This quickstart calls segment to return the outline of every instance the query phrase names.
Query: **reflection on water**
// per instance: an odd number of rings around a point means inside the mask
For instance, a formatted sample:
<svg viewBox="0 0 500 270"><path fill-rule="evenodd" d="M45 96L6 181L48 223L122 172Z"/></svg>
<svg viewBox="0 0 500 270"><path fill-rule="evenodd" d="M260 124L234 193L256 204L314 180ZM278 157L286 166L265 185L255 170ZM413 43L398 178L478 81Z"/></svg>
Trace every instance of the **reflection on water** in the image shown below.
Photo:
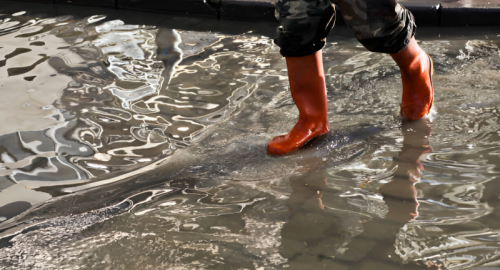
<svg viewBox="0 0 500 270"><path fill-rule="evenodd" d="M432 150L429 144L429 140L431 133L431 127L425 118L424 120L412 122L404 122L402 127L403 139L401 151L395 159L393 174L394 178L380 187L379 191L383 196L388 209L386 216L389 219L405 222L414 221L418 216L418 208L419 204L417 200L417 191L415 184L419 182L421 178L421 174L424 168L420 160L422 155Z"/></svg>
<svg viewBox="0 0 500 270"><path fill-rule="evenodd" d="M250 65L243 68L234 69L235 64L250 59L258 68L267 65L265 55L271 44L269 40L265 41L219 36L213 40L209 50L199 52L191 51L178 66L183 56L179 47L183 35L191 35L173 30L137 25L127 25L120 21L109 21L102 23L103 15L79 20L68 17L44 19L14 16L2 20L2 40L7 40L0 49L5 58L2 62L2 92L15 102L3 102L2 109L3 126L1 131L2 151L1 184L4 190L16 188L20 185L30 190L50 186L74 185L66 189L43 189L53 195L80 190L98 184L100 179L123 178L124 173L131 172L172 155L176 150L190 145L212 126L228 118L234 111L236 106L255 89L254 68ZM46 193L34 195L42 198L27 200L35 204L47 199ZM256 50L261 56L252 60Z"/></svg>
<svg viewBox="0 0 500 270"><path fill-rule="evenodd" d="M38 18L19 13L0 18L0 90L3 96L0 133L0 266L6 269L293 269L465 269L477 266L499 267L500 215L499 157L500 56L497 38L421 41L435 61L436 106L439 114L433 119L410 122L401 121L398 112L401 86L397 69L389 56L367 52L353 40L341 40L328 44L324 51L332 132L292 155L278 158L265 155L265 144L272 135L286 131L298 117L288 92L284 62L270 39L248 33L234 36L176 30L106 20L102 15L78 20L72 17Z"/></svg>

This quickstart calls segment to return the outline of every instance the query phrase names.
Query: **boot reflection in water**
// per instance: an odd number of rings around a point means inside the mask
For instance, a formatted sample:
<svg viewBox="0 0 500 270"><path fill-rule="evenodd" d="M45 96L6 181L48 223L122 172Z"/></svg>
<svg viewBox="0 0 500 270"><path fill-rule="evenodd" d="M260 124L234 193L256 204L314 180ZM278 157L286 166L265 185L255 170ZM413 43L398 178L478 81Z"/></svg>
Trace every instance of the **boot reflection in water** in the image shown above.
<svg viewBox="0 0 500 270"><path fill-rule="evenodd" d="M334 25L336 12L333 4L339 7L344 15L345 21L354 32L358 40L370 51L390 54L400 69L403 88L403 92L400 113L406 120L418 120L429 114L433 103L433 88L431 78L433 71L432 59L423 51L414 38L416 27L413 16L410 12L393 0L360 0L356 1L340 0L281 0L276 2L276 17L281 25L278 29L278 35L275 41L280 48L280 52L286 59L291 94L299 112L299 118L296 124L288 134L275 137L267 144L267 153L274 155L282 155L293 151L302 147L310 140L328 132L327 104L324 69L321 50L325 44L326 37Z"/></svg>
<svg viewBox="0 0 500 270"><path fill-rule="evenodd" d="M324 209L323 203L321 198L323 194L323 191L326 185L326 178L323 172L318 172L316 173L308 173L307 175L299 177L292 177L290 180L290 184L292 191L288 203L289 209L300 209L298 208L309 210L320 209Z"/></svg>
<svg viewBox="0 0 500 270"><path fill-rule="evenodd" d="M322 201L323 192L326 186L326 174L322 171L318 171L298 176L291 177L289 180L292 191L286 203L288 207L289 219L283 226L281 230L281 236L280 255L288 260L289 269L304 269L308 268L319 269L335 269L335 264L332 259L322 260L322 258L329 258L337 256L342 248L349 239L350 234L346 230L345 225L341 220L345 212L332 209L325 208ZM357 220L353 219L352 224L359 224Z"/></svg>
<svg viewBox="0 0 500 270"><path fill-rule="evenodd" d="M395 160L395 166L397 166L393 179L388 183L382 186L379 191L383 196L385 202L388 207L388 211L386 218L393 220L405 222L413 221L418 215L418 208L419 204L417 200L417 191L414 185L420 180L421 172L425 169L420 161L420 157L426 153L432 151L429 140L431 129L426 119L421 119L416 121L404 121L402 126L403 140L403 146L398 156Z"/></svg>
<svg viewBox="0 0 500 270"><path fill-rule="evenodd" d="M318 269L336 269L352 256L361 250L359 243L368 243L376 240L376 246L367 254L365 258L393 258L395 266L400 266L400 262L394 248L397 235L401 228L408 222L413 221L418 215L417 191L414 185L420 180L421 172L425 169L419 159L426 153L432 151L429 141L431 126L426 118L414 121L403 121L402 129L403 145L392 166L396 166L393 179L379 189L388 210L385 218L380 218L376 215L367 215L362 211L346 211L345 207L335 208L342 204L349 205L357 205L351 197L332 196L336 189L327 189L327 173L320 170L289 178L292 191L287 202L288 209L290 214L289 220L283 226L281 233L281 239L280 254L287 259L291 269L304 269L309 266ZM409 265L405 264L405 269L440 269L441 266L428 261L424 266L418 261ZM380 227L384 228L384 232L374 238ZM359 264L366 262L360 259Z"/></svg>

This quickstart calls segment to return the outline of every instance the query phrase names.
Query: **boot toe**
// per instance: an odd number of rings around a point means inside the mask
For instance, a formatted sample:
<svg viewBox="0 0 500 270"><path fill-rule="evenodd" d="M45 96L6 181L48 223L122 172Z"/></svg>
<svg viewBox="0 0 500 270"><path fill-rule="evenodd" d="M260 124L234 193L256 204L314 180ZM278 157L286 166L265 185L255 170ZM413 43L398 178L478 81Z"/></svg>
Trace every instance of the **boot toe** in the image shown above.
<svg viewBox="0 0 500 270"><path fill-rule="evenodd" d="M400 107L401 107L400 112L401 116L406 119L411 121L416 120L423 118L429 114L430 112L431 106L427 104L421 105L423 104L418 104L414 103L412 104L401 104Z"/></svg>

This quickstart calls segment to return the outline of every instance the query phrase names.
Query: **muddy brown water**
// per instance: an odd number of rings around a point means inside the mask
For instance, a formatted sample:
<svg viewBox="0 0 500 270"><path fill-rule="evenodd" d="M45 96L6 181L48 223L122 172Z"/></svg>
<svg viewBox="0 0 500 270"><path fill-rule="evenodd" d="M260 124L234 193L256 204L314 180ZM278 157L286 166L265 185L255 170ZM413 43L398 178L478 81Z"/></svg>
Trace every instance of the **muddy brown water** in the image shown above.
<svg viewBox="0 0 500 270"><path fill-rule="evenodd" d="M295 153L274 158L265 154L265 145L272 136L288 131L298 116L287 89L286 66L271 38L245 30L238 34L168 28L164 26L127 24L127 19L116 20L97 15L81 18L70 16L44 17L33 15L28 11L0 15L0 158L0 267L4 269L459 269L500 266L500 184L500 125L500 31L470 28L463 32L456 29L421 30L420 45L435 59L435 113L427 119L405 123L398 114L401 91L399 71L388 55L367 52L343 29L335 30L324 51L331 131Z"/></svg>

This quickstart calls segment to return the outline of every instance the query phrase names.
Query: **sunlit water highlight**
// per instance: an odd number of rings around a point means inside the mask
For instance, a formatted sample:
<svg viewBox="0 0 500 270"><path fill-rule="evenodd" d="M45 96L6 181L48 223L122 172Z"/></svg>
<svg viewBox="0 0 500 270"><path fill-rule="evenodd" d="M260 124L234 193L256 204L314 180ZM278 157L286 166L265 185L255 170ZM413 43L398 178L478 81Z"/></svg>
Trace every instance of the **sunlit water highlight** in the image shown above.
<svg viewBox="0 0 500 270"><path fill-rule="evenodd" d="M69 16L53 18L33 18L21 13L0 17L0 89L1 93L0 164L0 266L5 269L427 269L465 269L477 266L499 266L500 221L499 175L500 38L425 40L420 44L434 58L437 115L431 120L404 123L398 115L400 92L399 72L389 56L368 52L351 39L328 43L324 51L332 132L294 154L278 158L265 155L265 143L274 135L287 131L298 117L287 89L286 67L271 39L248 33L234 36L167 29L107 20L101 15L78 20Z"/></svg>

